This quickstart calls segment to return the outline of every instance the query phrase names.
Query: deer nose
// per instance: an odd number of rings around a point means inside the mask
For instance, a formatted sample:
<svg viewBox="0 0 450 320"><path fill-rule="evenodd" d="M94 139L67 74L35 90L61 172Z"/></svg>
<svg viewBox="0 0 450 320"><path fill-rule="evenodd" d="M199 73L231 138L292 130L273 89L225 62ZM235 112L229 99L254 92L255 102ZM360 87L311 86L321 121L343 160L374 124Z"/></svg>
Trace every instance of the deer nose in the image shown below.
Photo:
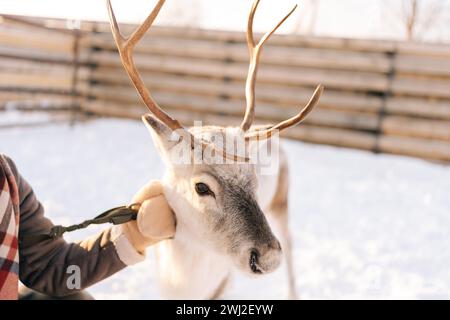
<svg viewBox="0 0 450 320"><path fill-rule="evenodd" d="M249 266L251 271L255 274L269 273L275 270L279 266L281 262L282 252L281 247L279 241L275 239L275 240L269 243L264 245L257 248L255 247L250 250L249 259Z"/></svg>
<svg viewBox="0 0 450 320"><path fill-rule="evenodd" d="M254 248L253 248L250 253L250 262L249 260L250 269L251 269L253 273L258 274L262 273L262 270L260 269L258 264L259 256L260 255L258 250Z"/></svg>

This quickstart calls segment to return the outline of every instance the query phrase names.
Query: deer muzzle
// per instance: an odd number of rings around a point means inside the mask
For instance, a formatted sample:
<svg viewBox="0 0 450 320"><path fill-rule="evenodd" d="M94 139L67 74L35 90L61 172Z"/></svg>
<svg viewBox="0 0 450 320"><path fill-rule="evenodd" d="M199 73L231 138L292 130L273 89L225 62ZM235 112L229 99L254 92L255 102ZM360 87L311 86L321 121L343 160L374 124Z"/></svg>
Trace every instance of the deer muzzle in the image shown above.
<svg viewBox="0 0 450 320"><path fill-rule="evenodd" d="M268 244L256 247L250 249L249 256L249 267L252 273L257 275L260 274L269 273L275 270L280 265L282 257L282 250L280 244L278 240L275 239Z"/></svg>

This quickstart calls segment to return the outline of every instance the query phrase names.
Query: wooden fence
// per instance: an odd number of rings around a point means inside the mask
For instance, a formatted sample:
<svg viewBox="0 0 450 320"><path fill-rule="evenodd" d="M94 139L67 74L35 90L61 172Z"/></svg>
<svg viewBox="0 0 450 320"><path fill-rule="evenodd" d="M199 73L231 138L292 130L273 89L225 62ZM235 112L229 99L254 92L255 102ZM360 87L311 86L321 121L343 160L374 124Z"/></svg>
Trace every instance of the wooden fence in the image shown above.
<svg viewBox="0 0 450 320"><path fill-rule="evenodd" d="M308 37L293 35L273 36L264 52L258 76L256 118L261 123L280 121L296 114L307 101L317 84L322 83L326 89L319 106L302 125L286 131L287 137L303 141L413 156L450 163L450 46L400 42ZM80 30L72 31L65 29L66 21L30 19L2 16L0 27L0 106L13 105L18 108L33 109L40 108L77 110L100 115L136 118L146 111L122 68L107 23L83 23ZM145 81L160 104L172 115L190 126L195 118L209 124L236 125L240 123L245 109L244 84L248 66L248 54L243 33L165 27L155 27L136 49L135 59ZM127 33L134 26L124 25L122 29Z"/></svg>

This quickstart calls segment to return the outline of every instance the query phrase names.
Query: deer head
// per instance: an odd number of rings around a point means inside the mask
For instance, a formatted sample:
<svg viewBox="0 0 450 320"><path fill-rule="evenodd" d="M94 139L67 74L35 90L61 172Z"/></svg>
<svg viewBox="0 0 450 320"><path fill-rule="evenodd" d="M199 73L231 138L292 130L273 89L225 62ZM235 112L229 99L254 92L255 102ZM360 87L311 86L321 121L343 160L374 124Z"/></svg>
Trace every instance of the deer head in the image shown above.
<svg viewBox="0 0 450 320"><path fill-rule="evenodd" d="M144 84L133 61L133 49L153 23L165 1L160 0L146 20L127 38L122 36L109 0L108 5L112 32L124 67L142 99L151 113L143 116L143 120L149 129L159 152L166 165L166 196L177 216L177 239L189 241L194 245L209 248L230 259L239 268L252 274L258 274L273 271L281 262L281 246L273 234L259 204L257 195L258 179L256 171L257 164L249 162L248 153L230 152L224 145L216 142L225 138L241 139L247 145L255 141L267 141L277 132L300 123L317 103L323 90L323 86L318 86L310 101L299 114L292 118L275 125L251 128L254 116L255 98L255 81L262 48L269 38L294 11L295 7L269 32L256 44L253 35L253 19L260 0L254 2L248 20L247 41L250 54L250 65L246 85L246 95L247 105L244 119L240 127L231 128L217 127L207 127L187 129L160 108ZM212 154L226 160L220 163L205 161L201 162L195 161L196 151L203 160L206 154ZM177 161L180 157L180 149L188 153L187 161Z"/></svg>

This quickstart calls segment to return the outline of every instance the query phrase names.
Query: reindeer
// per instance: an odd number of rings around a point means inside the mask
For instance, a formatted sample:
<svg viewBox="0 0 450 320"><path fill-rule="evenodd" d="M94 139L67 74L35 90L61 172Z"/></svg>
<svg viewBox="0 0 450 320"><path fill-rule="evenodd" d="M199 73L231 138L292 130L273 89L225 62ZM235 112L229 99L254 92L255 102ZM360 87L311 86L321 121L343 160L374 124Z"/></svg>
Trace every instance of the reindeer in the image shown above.
<svg viewBox="0 0 450 320"><path fill-rule="evenodd" d="M151 112L142 117L166 166L163 182L165 195L177 218L177 230L174 239L161 242L155 246L159 285L162 295L168 298L211 299L221 296L233 271L237 269L251 275L257 276L274 271L281 264L283 250L287 266L289 298L296 298L295 272L291 250L291 238L288 226L288 166L285 155L280 148L279 160L275 172L270 175L263 175L257 170L260 164L249 161L248 152L231 152L216 140L217 136L227 139L242 140L247 145L262 141L277 145L276 132L299 124L316 105L323 91L323 87L319 85L308 104L295 116L276 125L252 126L255 106L255 82L262 48L270 37L295 10L296 6L269 32L256 44L253 33L253 20L260 0L254 1L248 20L247 41L250 54L250 63L246 85L246 111L241 127L206 126L187 129L160 108L146 87L133 61L133 49L153 23L165 1L160 0L145 21L128 37L122 37L110 1L107 1L112 32L124 67L144 103ZM208 150L226 160L223 164L190 161L186 163L177 163L179 145L187 146L191 161L197 149L203 157ZM271 229L268 220L278 229L281 245Z"/></svg>

